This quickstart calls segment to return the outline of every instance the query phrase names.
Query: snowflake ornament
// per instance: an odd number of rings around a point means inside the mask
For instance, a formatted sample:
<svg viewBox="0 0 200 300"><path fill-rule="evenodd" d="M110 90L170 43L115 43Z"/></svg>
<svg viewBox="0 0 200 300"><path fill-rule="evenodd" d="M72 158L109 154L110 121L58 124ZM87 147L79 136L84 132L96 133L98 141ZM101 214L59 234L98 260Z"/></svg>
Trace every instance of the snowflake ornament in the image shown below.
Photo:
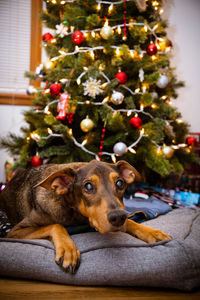
<svg viewBox="0 0 200 300"><path fill-rule="evenodd" d="M62 38L67 35L68 35L68 27L64 26L64 25L62 22L60 25L56 25L56 30L57 28L56 32L59 36L60 34L61 39Z"/></svg>
<svg viewBox="0 0 200 300"><path fill-rule="evenodd" d="M83 82L84 90L84 95L88 95L94 98L95 98L97 94L98 95L102 93L104 91L101 88L101 80L97 80L91 77L89 77L89 81L88 79L84 84Z"/></svg>

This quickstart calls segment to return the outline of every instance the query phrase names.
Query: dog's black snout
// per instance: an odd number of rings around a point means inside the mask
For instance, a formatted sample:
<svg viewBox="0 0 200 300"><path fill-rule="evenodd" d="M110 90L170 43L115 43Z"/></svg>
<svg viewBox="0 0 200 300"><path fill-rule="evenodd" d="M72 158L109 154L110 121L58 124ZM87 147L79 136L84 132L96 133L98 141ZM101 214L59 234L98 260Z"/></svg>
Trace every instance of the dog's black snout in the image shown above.
<svg viewBox="0 0 200 300"><path fill-rule="evenodd" d="M127 217L127 215L125 211L121 210L115 210L117 211L113 211L109 213L107 217L108 217L108 221L114 226L118 227L123 225Z"/></svg>

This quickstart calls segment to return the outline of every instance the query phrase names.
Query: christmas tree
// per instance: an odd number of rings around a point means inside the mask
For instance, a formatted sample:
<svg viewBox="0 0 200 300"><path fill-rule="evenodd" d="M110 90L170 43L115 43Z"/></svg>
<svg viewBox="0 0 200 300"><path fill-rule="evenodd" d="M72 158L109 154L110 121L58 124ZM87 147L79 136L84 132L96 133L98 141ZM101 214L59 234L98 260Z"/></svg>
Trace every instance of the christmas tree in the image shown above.
<svg viewBox="0 0 200 300"><path fill-rule="evenodd" d="M177 96L176 88L183 86L183 82L178 82L169 61L173 45L166 35L166 23L161 19L162 11L162 1L121 0L115 1L91 0L63 0L46 1L46 9L40 14L45 26L50 29L42 37L42 42L47 52L49 59L39 66L34 73L26 73L30 78L44 82L39 89L30 88L29 92L36 94L33 103L34 107L24 114L25 120L29 126L22 129L23 136L18 137L11 133L9 137L1 140L2 147L7 147L13 155L18 155L17 166L27 167L39 165L43 163L69 163L75 161L88 161L95 159L110 162L115 162L120 159L124 159L136 167L144 176L149 181L168 175L171 171L179 173L183 172L186 163L195 159L190 142L186 143L186 136L188 132L188 126L181 118L181 114L173 107L172 103Z"/></svg>

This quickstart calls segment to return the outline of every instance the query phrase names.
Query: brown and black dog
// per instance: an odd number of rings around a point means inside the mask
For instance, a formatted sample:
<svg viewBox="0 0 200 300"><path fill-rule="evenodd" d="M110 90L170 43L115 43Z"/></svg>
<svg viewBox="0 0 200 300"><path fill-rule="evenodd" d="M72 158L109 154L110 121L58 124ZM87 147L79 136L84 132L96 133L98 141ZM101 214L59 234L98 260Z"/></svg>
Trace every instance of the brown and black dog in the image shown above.
<svg viewBox="0 0 200 300"><path fill-rule="evenodd" d="M63 268L67 271L74 273L78 267L80 262L80 253L73 242L64 226L76 225L81 224L88 223L102 234L106 233L119 231L126 232L148 243L169 239L170 237L165 233L134 222L128 219L123 204L123 197L127 184L139 179L140 175L129 163L122 161L112 164L94 160L88 163L81 163L81 162L58 165L45 165L40 167L23 170L19 170L0 195L0 209L6 212L9 220L14 226L12 230L7 234L7 238L32 239L49 239L55 244L55 261Z"/></svg>

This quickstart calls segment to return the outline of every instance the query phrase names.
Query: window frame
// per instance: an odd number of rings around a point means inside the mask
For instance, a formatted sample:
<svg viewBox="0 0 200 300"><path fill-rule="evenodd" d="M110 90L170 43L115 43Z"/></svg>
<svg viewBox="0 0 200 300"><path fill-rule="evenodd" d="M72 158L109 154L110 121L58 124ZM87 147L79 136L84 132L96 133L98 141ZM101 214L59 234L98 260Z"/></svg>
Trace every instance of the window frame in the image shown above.
<svg viewBox="0 0 200 300"><path fill-rule="evenodd" d="M31 35L30 56L30 71L34 72L36 68L41 62L41 46L42 27L42 23L39 17L40 14L42 10L43 1L41 0L31 0ZM23 94L7 93L0 93L0 105L24 105L31 106L33 97L28 95ZM35 87L39 86L40 83L36 81L32 80L30 80L30 84L35 86Z"/></svg>

